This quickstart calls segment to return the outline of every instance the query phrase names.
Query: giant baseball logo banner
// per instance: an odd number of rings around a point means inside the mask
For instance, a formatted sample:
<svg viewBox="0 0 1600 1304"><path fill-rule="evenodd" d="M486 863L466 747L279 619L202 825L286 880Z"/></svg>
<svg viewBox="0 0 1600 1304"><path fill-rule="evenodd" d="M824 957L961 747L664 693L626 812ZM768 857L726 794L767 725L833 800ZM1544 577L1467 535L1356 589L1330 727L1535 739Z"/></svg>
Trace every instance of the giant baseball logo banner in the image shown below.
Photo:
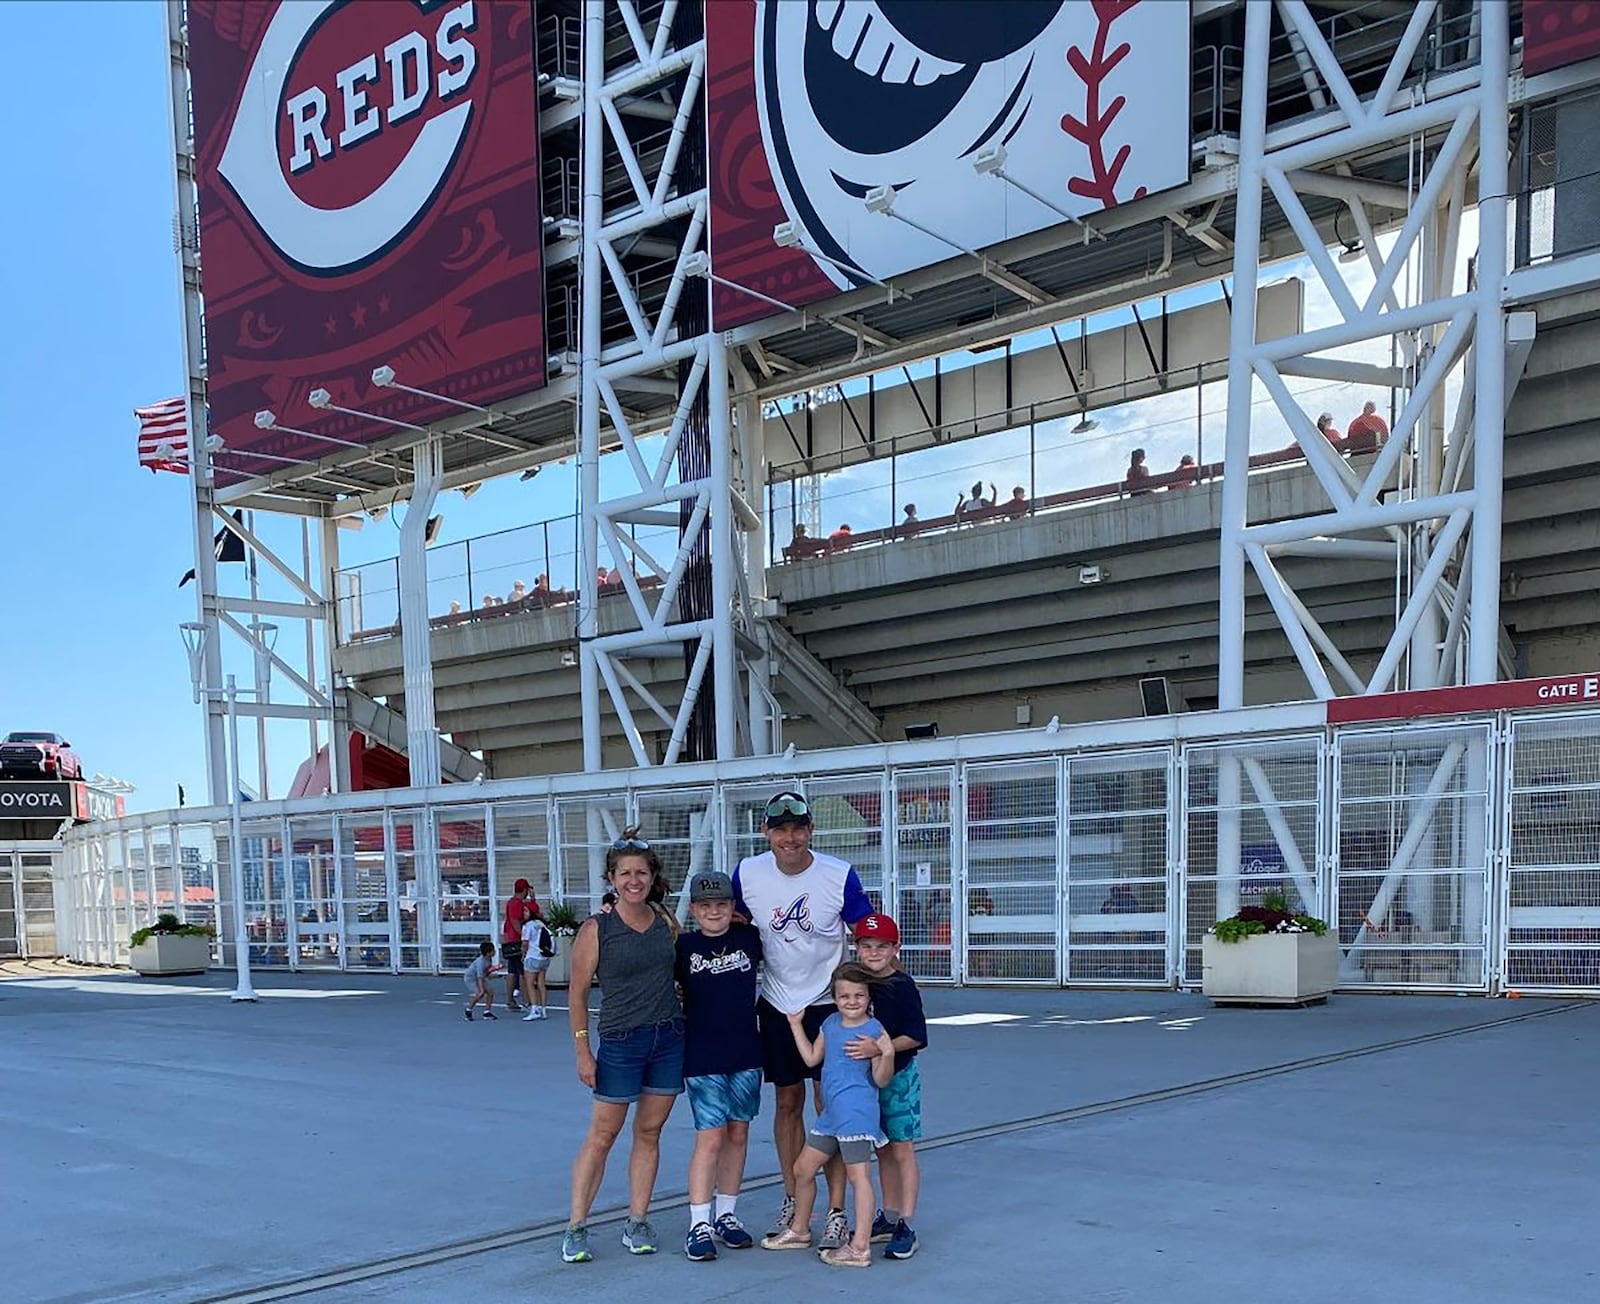
<svg viewBox="0 0 1600 1304"><path fill-rule="evenodd" d="M395 426L310 406L309 393L324 387L334 405L420 425L463 412L459 407L372 384L373 369L392 366L398 383L482 407L544 384L542 237L532 3L491 0L191 0L188 9L189 56L197 158L210 429L226 441L217 474L268 471L282 464L242 452L306 461L337 451L337 445L261 427L256 414L270 410L279 424L362 444L393 434Z"/></svg>
<svg viewBox="0 0 1600 1304"><path fill-rule="evenodd" d="M1188 5L1156 0L720 0L708 6L708 127L711 169L711 258L716 276L715 325L724 330L774 313L774 306L733 285L796 307L1188 182L1190 158L1190 18Z"/></svg>

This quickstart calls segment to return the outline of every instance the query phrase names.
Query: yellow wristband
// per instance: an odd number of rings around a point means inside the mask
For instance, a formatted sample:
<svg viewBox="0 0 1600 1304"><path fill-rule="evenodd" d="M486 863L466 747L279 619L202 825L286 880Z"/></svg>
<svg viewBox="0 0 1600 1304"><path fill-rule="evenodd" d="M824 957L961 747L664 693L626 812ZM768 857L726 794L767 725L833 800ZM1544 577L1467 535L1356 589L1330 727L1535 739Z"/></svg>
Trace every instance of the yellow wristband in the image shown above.
<svg viewBox="0 0 1600 1304"><path fill-rule="evenodd" d="M588 1029L579 1029L574 1034L574 1038L587 1040L590 1036Z"/></svg>

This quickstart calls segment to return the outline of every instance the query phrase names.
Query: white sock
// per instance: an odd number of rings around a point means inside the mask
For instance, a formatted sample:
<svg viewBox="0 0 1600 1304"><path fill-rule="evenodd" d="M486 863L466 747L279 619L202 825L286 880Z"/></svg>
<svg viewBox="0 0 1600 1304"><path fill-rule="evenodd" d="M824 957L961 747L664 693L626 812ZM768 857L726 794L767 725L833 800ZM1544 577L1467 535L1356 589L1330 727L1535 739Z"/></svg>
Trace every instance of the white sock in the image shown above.
<svg viewBox="0 0 1600 1304"><path fill-rule="evenodd" d="M711 1222L711 1203L691 1203L689 1207L691 1216L691 1228L700 1224Z"/></svg>
<svg viewBox="0 0 1600 1304"><path fill-rule="evenodd" d="M715 1214L718 1219L734 1213L737 1199L737 1192L733 1195L726 1195L719 1192L714 1195Z"/></svg>

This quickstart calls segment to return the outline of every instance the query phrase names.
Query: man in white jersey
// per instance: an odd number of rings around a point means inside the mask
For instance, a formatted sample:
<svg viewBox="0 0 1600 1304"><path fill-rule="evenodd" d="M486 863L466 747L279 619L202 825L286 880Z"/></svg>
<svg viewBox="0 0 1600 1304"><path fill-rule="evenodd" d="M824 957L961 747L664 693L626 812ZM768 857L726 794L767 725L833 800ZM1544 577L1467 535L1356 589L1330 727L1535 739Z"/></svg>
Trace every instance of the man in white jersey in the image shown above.
<svg viewBox="0 0 1600 1304"><path fill-rule="evenodd" d="M814 820L804 796L783 791L766 805L763 829L770 850L742 859L733 876L735 907L759 929L765 957L757 1009L762 1040L764 1077L775 1086L774 1139L787 1195L774 1227L787 1227L794 1211L794 1165L805 1143L803 1112L806 1080L820 1078L820 1068L808 1068L800 1057L786 1015L803 1009L806 1035L815 1039L825 1018L835 1012L829 983L834 969L846 957L850 926L874 910L854 869L846 861L809 849ZM829 1211L819 1248L842 1245L849 1237L844 1209L844 1168L837 1156L828 1162Z"/></svg>

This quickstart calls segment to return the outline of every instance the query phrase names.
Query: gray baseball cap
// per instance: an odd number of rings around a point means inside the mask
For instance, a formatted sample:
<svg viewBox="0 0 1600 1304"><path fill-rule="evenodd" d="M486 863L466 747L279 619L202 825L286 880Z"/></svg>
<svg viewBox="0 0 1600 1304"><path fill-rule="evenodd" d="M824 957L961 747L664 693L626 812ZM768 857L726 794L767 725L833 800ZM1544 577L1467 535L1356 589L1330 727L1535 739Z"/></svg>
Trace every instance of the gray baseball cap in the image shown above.
<svg viewBox="0 0 1600 1304"><path fill-rule="evenodd" d="M732 901L735 896L731 880L727 874L717 871L707 871L695 875L690 882L690 902L709 902Z"/></svg>

